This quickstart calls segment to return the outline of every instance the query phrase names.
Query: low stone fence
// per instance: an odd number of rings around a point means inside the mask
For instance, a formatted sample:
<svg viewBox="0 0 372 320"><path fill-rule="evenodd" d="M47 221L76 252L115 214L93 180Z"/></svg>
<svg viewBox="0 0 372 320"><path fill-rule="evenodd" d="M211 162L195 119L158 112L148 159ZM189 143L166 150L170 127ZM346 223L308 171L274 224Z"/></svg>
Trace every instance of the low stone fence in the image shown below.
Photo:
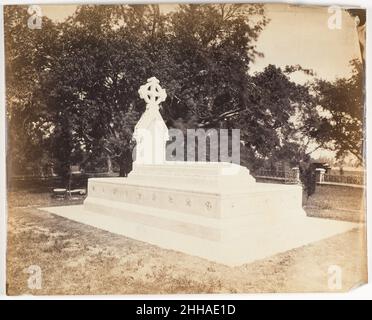
<svg viewBox="0 0 372 320"><path fill-rule="evenodd" d="M253 175L258 181L267 180L280 183L291 184L299 184L300 182L299 168L295 167L290 170L286 171L280 171L274 170L260 169L253 174Z"/></svg>
<svg viewBox="0 0 372 320"><path fill-rule="evenodd" d="M8 178L8 190L21 189L36 189L42 191L49 191L55 188L86 188L88 178L97 177L116 177L120 175L117 173L82 173L80 174L73 174L71 180L71 186L65 185L69 183L63 181L60 176L26 176L28 175L20 176L13 176Z"/></svg>
<svg viewBox="0 0 372 320"><path fill-rule="evenodd" d="M365 183L364 179L364 175L337 175L327 174L325 169L320 168L316 168L316 180L317 184L334 185L342 185L347 186L358 187L363 188Z"/></svg>
<svg viewBox="0 0 372 320"><path fill-rule="evenodd" d="M299 184L302 182L300 181L299 168L295 167L287 171L280 171L274 170L260 169L252 174L258 182L269 182L291 184ZM316 179L316 184L347 186L364 188L364 175L337 175L327 174L325 169L318 168L315 169Z"/></svg>

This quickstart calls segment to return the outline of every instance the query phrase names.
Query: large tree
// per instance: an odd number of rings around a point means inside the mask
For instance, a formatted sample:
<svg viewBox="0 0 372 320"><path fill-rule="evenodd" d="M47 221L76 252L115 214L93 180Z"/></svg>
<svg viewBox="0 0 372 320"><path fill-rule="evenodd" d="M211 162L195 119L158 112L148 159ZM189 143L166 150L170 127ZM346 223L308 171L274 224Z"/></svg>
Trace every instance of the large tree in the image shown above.
<svg viewBox="0 0 372 320"><path fill-rule="evenodd" d="M256 168L266 159L282 159L296 163L306 158L308 141L304 142L311 127L305 125L316 115L313 96L308 85L300 85L291 81L289 74L295 71L307 71L298 66L281 69L272 65L253 75L249 74L250 65L261 53L257 52L255 44L261 32L268 22L262 5L217 4L213 5L182 5L176 10L163 14L158 5L79 6L75 14L62 23L55 24L47 20L42 29L31 32L41 32L39 42L34 47L35 68L41 69L34 84L29 78L25 92L36 99L25 98L19 105L22 110L32 101L37 102L38 108L28 108L22 119L33 116L40 132L46 131L38 145L56 163L61 174L66 174L70 163L80 163L98 157L107 157L119 165L121 175L126 175L130 170L133 143L131 139L134 126L144 109L144 102L139 98L137 90L149 77L156 76L167 91L168 97L162 106L162 113L169 127L188 128L237 128L241 130L241 139L244 143L242 155L246 165ZM9 41L6 45L10 71L7 75L7 84L16 99L22 98L22 90L17 88L17 82L29 65L23 65L19 72L15 74L17 51L24 55L24 47L12 38L12 28L18 28L17 18L6 18ZM26 12L13 6L13 15L25 18ZM20 31L18 37L27 45L34 40L26 38ZM8 110L14 110L13 106L8 103ZM31 60L22 56L22 61ZM15 137L14 143L20 145Z"/></svg>
<svg viewBox="0 0 372 320"><path fill-rule="evenodd" d="M320 117L309 119L308 125L309 129L309 135L316 139L317 143L325 148L335 151L338 159L350 153L362 164L364 156L363 152L364 148L364 111L365 102L364 83L364 69L362 63L358 60L353 60L350 62L352 69L352 75L347 78L340 78L333 81L321 80L317 80L314 86Z"/></svg>
<svg viewBox="0 0 372 320"><path fill-rule="evenodd" d="M58 40L61 44L59 56L55 58L50 75L44 79L43 85L48 93L47 103L50 107L51 120L55 125L53 136L52 150L55 157L64 160L66 164L83 156L78 151L82 149L92 156L103 153L119 164L123 176L130 170L132 144L131 138L134 125L144 108L144 103L138 98L137 89L150 76L158 77L168 93L168 99L163 105L163 114L170 127L178 121L188 122L192 126L206 126L215 115L234 109L244 102L248 82L247 73L250 61L258 54L253 44L266 22L261 5L182 5L178 11L162 14L157 6L81 6L71 18L61 25Z"/></svg>
<svg viewBox="0 0 372 320"><path fill-rule="evenodd" d="M7 150L8 168L20 173L26 166L34 169L50 161L43 150L49 135L49 124L46 118L46 107L44 103L45 91L41 84L41 78L50 71L50 65L58 50L56 45L57 33L56 26L47 18L43 19L43 30L28 28L27 21L30 17L27 11L28 6L4 6L4 19L6 75L6 108L8 135L8 146Z"/></svg>

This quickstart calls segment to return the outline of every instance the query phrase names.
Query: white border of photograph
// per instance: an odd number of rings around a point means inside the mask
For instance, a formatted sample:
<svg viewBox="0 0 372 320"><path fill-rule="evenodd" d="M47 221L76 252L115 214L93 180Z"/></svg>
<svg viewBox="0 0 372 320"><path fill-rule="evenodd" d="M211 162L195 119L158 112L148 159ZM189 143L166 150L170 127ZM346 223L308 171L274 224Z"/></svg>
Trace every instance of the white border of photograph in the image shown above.
<svg viewBox="0 0 372 320"><path fill-rule="evenodd" d="M6 272L5 268L6 256L6 227L7 223L6 200L6 179L5 156L6 134L5 111L5 91L4 38L3 15L3 5L14 4L20 5L23 4L89 4L93 3L100 4L131 3L199 3L207 1L187 1L183 0L161 1L154 0L150 1L144 0L140 1L126 0L128 1L103 0L99 1L89 0L81 0L77 1L67 0L30 0L26 1L14 0L3 0L0 9L0 121L0 238L0 299L86 299L126 299L130 300L139 299L146 300L157 299L168 300L172 299L177 300L193 299L197 300L206 299L224 300L237 299L309 299L371 299L372 295L372 287L371 283L362 286L354 289L347 293L306 293L287 294L283 293L267 294L191 294L187 295L183 294L149 295L112 295L76 296L6 296L5 289ZM234 2L249 3L249 2L301 4L308 5L335 5L355 7L359 6L367 9L367 24L366 73L366 138L367 142L366 155L366 159L371 158L372 134L371 127L368 121L372 121L371 102L370 95L372 91L372 84L369 78L372 73L371 66L372 55L371 54L371 44L372 22L369 18L372 6L371 2L367 0L349 0L327 1L323 0L301 1L228 1L215 0L210 3L223 3ZM372 220L367 217L368 259L368 272L371 276L372 264L371 254L372 240L371 234L372 226ZM369 161L366 161L367 181L367 213L371 200L371 191L369 187L371 183L371 173L369 167Z"/></svg>

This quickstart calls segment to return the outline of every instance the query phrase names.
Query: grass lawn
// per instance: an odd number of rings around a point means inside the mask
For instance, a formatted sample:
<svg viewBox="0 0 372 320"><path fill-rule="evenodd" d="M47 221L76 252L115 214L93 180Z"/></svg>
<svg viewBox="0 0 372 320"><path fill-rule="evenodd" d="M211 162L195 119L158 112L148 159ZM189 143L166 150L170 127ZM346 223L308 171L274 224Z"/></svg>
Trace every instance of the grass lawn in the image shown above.
<svg viewBox="0 0 372 320"><path fill-rule="evenodd" d="M337 186L317 185L315 194L313 195L307 200L305 194L303 197L303 204L308 216L320 217L355 222L365 222L365 191L361 188L357 188Z"/></svg>
<svg viewBox="0 0 372 320"><path fill-rule="evenodd" d="M73 202L67 201L51 200L49 195L26 192L10 192L8 196L8 240L7 263L7 291L9 295L32 294L122 294L151 293L226 293L328 291L328 267L335 264L342 268L342 291L346 291L367 281L366 254L364 243L365 236L364 228L357 229L308 245L239 267L229 267L174 251L162 249L152 245L107 232L38 210L39 206L75 204L81 203L82 199ZM363 190L357 189L323 186L304 204L308 215L355 221L364 220L361 214ZM42 271L42 289L28 289L27 280L30 275L24 271L31 265L39 265Z"/></svg>

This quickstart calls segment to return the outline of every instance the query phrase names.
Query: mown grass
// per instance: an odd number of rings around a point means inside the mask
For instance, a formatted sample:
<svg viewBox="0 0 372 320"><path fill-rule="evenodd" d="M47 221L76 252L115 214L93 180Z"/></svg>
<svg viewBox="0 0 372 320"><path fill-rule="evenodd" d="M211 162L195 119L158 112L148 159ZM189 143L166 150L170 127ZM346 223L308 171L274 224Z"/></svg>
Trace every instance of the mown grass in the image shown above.
<svg viewBox="0 0 372 320"><path fill-rule="evenodd" d="M308 200L304 194L303 199L304 199L303 203L305 210L309 216L357 222L364 222L366 217L365 212L365 188L359 188L347 187L339 186L319 185L316 188L316 192Z"/></svg>
<svg viewBox="0 0 372 320"><path fill-rule="evenodd" d="M53 215L37 209L40 206L66 204L73 202L51 199L49 194L42 194L22 192L9 193L7 264L7 293L11 295L32 294L74 295L91 294L210 293L328 291L328 266L337 265L342 268L342 291L346 291L358 284L365 283L367 278L366 261L366 253L364 243L365 235L363 227L346 233L239 267L229 267L198 258L117 235ZM318 215L324 217L327 210L333 212L332 208L350 209L351 216L356 216L363 193L358 191L335 190L331 196L327 186L326 189L318 189L316 195L307 201L306 206L318 210ZM25 270L31 265L39 265L42 271L42 289L28 289L27 282L29 275ZM340 218L337 211L331 218ZM73 204L83 202L81 198Z"/></svg>

